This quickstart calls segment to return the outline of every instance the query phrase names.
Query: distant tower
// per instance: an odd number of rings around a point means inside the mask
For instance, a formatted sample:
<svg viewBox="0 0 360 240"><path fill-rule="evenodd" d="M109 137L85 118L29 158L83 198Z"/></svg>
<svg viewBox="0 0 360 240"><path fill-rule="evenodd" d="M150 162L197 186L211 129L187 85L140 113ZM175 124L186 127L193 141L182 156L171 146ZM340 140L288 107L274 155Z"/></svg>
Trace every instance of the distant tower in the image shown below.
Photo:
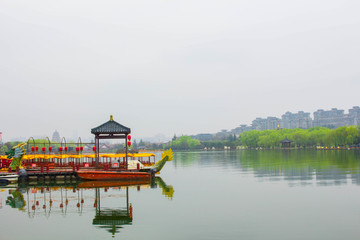
<svg viewBox="0 0 360 240"><path fill-rule="evenodd" d="M56 129L52 136L52 140L50 141L55 142L56 142L60 143L61 141L59 133L58 133Z"/></svg>

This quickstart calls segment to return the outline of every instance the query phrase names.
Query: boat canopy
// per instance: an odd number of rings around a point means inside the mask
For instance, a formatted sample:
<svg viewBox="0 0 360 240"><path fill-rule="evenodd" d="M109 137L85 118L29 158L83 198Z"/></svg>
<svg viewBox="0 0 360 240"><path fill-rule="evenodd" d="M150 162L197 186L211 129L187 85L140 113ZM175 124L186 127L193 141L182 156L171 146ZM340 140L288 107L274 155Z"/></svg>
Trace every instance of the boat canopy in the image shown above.
<svg viewBox="0 0 360 240"><path fill-rule="evenodd" d="M74 158L78 159L83 158L96 158L95 154L56 154L52 155L46 154L27 154L29 155L24 155L23 160L44 159L52 159L54 158L59 159ZM130 153L129 152L128 157L140 158L147 157L155 157L155 154L151 153ZM116 154L110 153L106 154L100 154L100 156L98 157L105 158L122 158L127 157L125 153ZM7 157L5 156L0 156L0 159L7 159Z"/></svg>

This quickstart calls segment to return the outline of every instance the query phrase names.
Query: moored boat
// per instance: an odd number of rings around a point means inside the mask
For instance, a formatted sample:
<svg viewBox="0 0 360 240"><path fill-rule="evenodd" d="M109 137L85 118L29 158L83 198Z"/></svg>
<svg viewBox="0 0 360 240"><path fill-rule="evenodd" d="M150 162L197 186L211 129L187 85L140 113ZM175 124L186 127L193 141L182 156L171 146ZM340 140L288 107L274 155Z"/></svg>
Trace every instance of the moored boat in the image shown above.
<svg viewBox="0 0 360 240"><path fill-rule="evenodd" d="M171 149L167 149L162 155L162 159L157 162L157 163L150 167L145 167L135 170L80 170L76 171L77 176L82 179L87 180L116 180L149 179L156 173L158 173L164 166L167 161L171 161L173 158L173 153Z"/></svg>
<svg viewBox="0 0 360 240"><path fill-rule="evenodd" d="M90 171L86 170L80 170L76 172L79 178L87 180L120 180L141 179L150 179L152 173L148 172L130 171L108 171L94 170Z"/></svg>
<svg viewBox="0 0 360 240"><path fill-rule="evenodd" d="M0 182L4 183L8 183L17 182L18 180L18 175L16 174L1 174L0 177Z"/></svg>

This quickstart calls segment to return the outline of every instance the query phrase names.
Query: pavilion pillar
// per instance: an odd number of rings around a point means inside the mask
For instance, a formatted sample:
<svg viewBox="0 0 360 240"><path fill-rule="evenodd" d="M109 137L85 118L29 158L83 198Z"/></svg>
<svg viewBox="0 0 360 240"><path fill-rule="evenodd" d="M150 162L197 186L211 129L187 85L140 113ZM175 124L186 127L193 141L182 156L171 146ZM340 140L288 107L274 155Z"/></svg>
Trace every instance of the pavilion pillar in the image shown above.
<svg viewBox="0 0 360 240"><path fill-rule="evenodd" d="M99 139L97 134L95 137L95 149L96 147L95 156L95 165L98 166L99 162Z"/></svg>
<svg viewBox="0 0 360 240"><path fill-rule="evenodd" d="M128 170L128 137L127 139L128 134L125 135L125 139L126 153L126 157L125 155L126 159L126 170Z"/></svg>
<svg viewBox="0 0 360 240"><path fill-rule="evenodd" d="M97 145L97 149L96 147L97 153L98 165L100 162L100 140L98 137Z"/></svg>

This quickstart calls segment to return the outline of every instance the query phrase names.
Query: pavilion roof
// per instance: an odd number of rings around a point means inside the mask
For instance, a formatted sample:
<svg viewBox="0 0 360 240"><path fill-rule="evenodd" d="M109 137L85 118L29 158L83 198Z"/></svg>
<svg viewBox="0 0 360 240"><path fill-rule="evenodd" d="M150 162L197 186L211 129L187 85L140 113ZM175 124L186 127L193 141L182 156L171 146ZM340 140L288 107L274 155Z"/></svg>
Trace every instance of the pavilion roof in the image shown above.
<svg viewBox="0 0 360 240"><path fill-rule="evenodd" d="M113 120L112 115L110 116L110 120L99 126L91 129L91 133L94 134L128 134L131 132L130 128L124 126Z"/></svg>
<svg viewBox="0 0 360 240"><path fill-rule="evenodd" d="M279 143L291 143L292 141L287 138L286 138Z"/></svg>

